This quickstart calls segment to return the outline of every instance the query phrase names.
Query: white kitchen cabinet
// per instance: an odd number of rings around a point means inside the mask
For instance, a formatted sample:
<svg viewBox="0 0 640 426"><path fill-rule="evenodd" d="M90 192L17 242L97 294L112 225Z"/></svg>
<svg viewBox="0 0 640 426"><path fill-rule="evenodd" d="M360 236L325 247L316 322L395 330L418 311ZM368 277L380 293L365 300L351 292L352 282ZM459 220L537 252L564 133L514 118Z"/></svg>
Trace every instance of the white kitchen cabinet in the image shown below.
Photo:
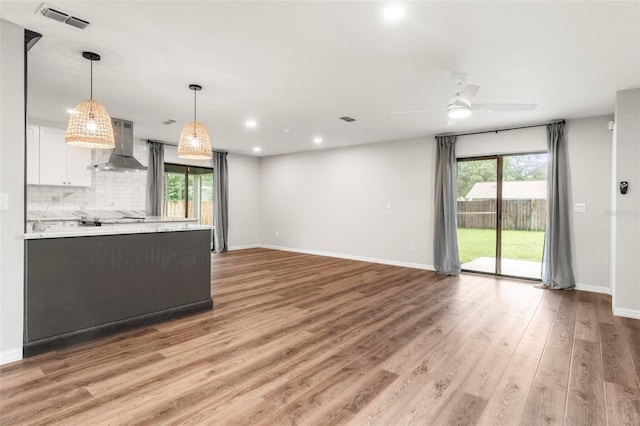
<svg viewBox="0 0 640 426"><path fill-rule="evenodd" d="M69 186L91 186L91 171L87 169L91 162L91 150L86 148L81 148L70 146L65 143L65 130L61 129L41 126L39 128L40 153L39 158L39 184L44 185Z"/></svg>
<svg viewBox="0 0 640 426"><path fill-rule="evenodd" d="M27 125L27 150L26 154L27 158L27 184L36 185L40 183L40 163L39 154L40 156L39 126L31 125Z"/></svg>

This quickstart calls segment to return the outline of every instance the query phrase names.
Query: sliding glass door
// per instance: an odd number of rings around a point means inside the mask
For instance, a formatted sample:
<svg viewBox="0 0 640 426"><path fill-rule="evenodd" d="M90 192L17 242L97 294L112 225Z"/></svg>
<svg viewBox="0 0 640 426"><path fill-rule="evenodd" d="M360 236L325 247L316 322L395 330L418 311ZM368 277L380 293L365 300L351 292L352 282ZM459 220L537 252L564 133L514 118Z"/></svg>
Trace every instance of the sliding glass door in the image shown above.
<svg viewBox="0 0 640 426"><path fill-rule="evenodd" d="M165 164L165 180L164 215L169 217L184 218L198 218L200 224L207 225L213 225L213 169L200 167L169 164Z"/></svg>
<svg viewBox="0 0 640 426"><path fill-rule="evenodd" d="M541 279L541 263L546 222L546 187L547 153L530 154L507 155L465 159L458 160L458 200L457 204L458 236L460 255L463 270L526 278Z"/></svg>
<svg viewBox="0 0 640 426"><path fill-rule="evenodd" d="M458 178L457 185L458 191L457 214L459 251L463 269L480 272L495 273L498 259L497 249L498 245L497 218L497 192L498 162L496 157L491 158L473 159L458 162Z"/></svg>

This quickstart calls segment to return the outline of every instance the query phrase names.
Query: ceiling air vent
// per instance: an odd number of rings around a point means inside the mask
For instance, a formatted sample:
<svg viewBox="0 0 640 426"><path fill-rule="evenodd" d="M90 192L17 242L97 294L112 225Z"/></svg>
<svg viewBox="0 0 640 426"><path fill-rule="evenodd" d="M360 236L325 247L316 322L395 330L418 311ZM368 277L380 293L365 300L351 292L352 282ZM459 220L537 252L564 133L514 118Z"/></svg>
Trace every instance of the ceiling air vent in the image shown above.
<svg viewBox="0 0 640 426"><path fill-rule="evenodd" d="M73 16L66 12L62 11L44 3L38 8L36 13L40 13L44 16L59 22L65 23L76 28L83 29L87 27L90 23L83 19Z"/></svg>
<svg viewBox="0 0 640 426"><path fill-rule="evenodd" d="M77 28L82 29L86 28L90 23L89 22L73 16L71 16L64 22L72 26Z"/></svg>

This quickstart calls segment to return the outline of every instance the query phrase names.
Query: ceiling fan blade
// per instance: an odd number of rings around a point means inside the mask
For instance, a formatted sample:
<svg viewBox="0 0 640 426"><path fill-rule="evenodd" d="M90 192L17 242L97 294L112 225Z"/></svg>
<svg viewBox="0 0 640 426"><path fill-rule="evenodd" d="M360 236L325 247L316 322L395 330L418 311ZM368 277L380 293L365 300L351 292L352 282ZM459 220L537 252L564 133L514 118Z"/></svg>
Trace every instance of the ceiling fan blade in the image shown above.
<svg viewBox="0 0 640 426"><path fill-rule="evenodd" d="M453 126L458 121L457 119L449 118L449 119L446 126L449 127Z"/></svg>
<svg viewBox="0 0 640 426"><path fill-rule="evenodd" d="M470 103L471 103L475 97L480 87L481 86L471 83L465 83L459 96Z"/></svg>
<svg viewBox="0 0 640 426"><path fill-rule="evenodd" d="M484 103L482 104L474 104L474 110L491 112L494 111L529 111L534 110L537 106L537 104L518 104L496 103Z"/></svg>
<svg viewBox="0 0 640 426"><path fill-rule="evenodd" d="M417 113L434 112L438 112L445 111L445 109L441 109L435 109L415 110L401 111L397 111L389 112L392 114L406 114Z"/></svg>

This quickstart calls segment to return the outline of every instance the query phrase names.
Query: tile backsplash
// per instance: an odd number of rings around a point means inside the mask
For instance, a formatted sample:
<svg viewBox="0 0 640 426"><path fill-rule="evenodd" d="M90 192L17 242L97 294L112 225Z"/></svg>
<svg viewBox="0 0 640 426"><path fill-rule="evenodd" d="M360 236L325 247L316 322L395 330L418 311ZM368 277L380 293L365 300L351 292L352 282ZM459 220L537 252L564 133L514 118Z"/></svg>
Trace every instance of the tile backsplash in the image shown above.
<svg viewBox="0 0 640 426"><path fill-rule="evenodd" d="M88 187L71 187L40 185L27 185L27 210L34 213L44 211L48 206L50 210L61 210L65 211L82 210L88 211L97 210L145 210L146 172L132 173L107 172L102 171L92 171L92 185ZM134 157L146 166L148 161L146 141L134 138ZM92 155L92 163L94 163L109 153L109 151L93 150Z"/></svg>

